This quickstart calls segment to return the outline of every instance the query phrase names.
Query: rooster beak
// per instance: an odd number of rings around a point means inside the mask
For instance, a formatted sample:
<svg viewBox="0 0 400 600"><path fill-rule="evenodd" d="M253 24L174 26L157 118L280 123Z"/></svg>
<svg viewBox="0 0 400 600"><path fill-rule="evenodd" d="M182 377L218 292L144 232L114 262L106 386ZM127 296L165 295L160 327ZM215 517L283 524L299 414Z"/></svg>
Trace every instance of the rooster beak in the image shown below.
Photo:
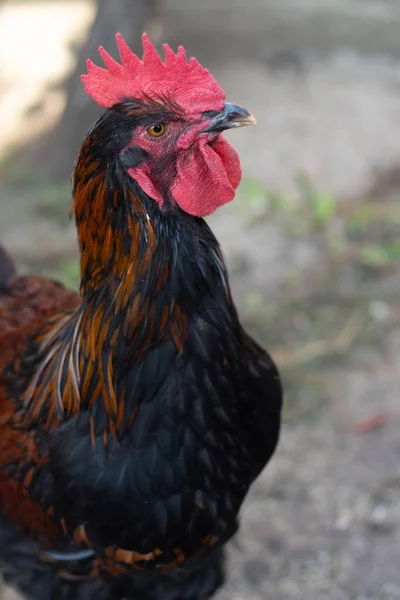
<svg viewBox="0 0 400 600"><path fill-rule="evenodd" d="M222 111L218 113L209 126L205 129L203 131L207 133L217 133L232 128L236 128L256 124L256 118L249 112L240 106L230 103L226 103Z"/></svg>

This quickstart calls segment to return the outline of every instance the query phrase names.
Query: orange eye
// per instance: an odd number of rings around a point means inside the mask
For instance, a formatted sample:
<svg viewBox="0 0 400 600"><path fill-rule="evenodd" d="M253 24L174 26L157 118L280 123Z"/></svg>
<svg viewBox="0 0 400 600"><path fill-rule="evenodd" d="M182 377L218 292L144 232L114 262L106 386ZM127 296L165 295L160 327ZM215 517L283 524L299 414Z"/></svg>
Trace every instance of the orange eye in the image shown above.
<svg viewBox="0 0 400 600"><path fill-rule="evenodd" d="M152 126L147 130L150 135L154 137L158 137L162 136L165 132L166 128L164 123L158 123Z"/></svg>

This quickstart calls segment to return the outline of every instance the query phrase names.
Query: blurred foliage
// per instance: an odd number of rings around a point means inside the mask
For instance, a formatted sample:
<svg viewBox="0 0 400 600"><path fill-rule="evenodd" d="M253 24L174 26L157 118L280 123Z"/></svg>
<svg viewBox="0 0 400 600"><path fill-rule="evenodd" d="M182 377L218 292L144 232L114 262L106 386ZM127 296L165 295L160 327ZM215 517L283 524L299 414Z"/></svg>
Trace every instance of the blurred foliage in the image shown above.
<svg viewBox="0 0 400 600"><path fill-rule="evenodd" d="M301 173L297 178L297 193L292 196L267 190L260 182L251 180L244 181L241 189L242 201L239 206L247 226L257 225L265 219L275 219L287 234L296 238L307 238L314 235L324 241L325 251L337 258L348 258L352 263L370 267L379 270L383 268L396 268L400 262L400 203L398 198L389 202L364 199L338 200L332 195L316 188L305 173Z"/></svg>
<svg viewBox="0 0 400 600"><path fill-rule="evenodd" d="M400 289L400 205L398 194L376 199L360 199L341 200L315 187L305 173L301 173L296 180L296 192L292 196L268 190L256 181L245 181L241 189L242 201L239 208L248 227L260 227L264 220L277 223L290 244L302 241L313 246L316 256L313 266L302 270L296 269L288 274L284 283L273 295L253 291L248 294L241 310L243 320L252 333L271 351L282 371L286 393L286 418L315 417L316 411L332 398L332 392L326 384L326 371L340 365L356 365L370 360L374 352L381 352L385 337L399 321Z"/></svg>
<svg viewBox="0 0 400 600"><path fill-rule="evenodd" d="M78 290L80 282L80 269L79 262L74 260L67 260L61 262L59 268L56 273L53 274L53 276L67 287L72 288Z"/></svg>
<svg viewBox="0 0 400 600"><path fill-rule="evenodd" d="M71 204L71 188L70 184L48 184L42 185L38 184L36 188L38 199L36 207L36 211L38 215L55 219L61 224L65 223L68 217L68 205Z"/></svg>

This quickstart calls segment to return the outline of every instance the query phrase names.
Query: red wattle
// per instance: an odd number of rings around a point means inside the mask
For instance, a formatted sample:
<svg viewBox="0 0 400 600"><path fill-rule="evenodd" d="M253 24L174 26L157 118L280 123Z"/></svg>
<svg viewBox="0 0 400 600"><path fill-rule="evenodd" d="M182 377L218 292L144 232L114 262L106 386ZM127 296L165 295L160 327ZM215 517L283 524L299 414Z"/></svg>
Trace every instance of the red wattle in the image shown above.
<svg viewBox="0 0 400 600"><path fill-rule="evenodd" d="M182 210L194 216L203 217L212 213L220 206L232 200L241 179L241 170L239 158L236 152L224 138L220 137L210 146L206 137L199 139L198 143L186 152L181 154L177 160L177 173L172 183L171 192L173 197Z"/></svg>

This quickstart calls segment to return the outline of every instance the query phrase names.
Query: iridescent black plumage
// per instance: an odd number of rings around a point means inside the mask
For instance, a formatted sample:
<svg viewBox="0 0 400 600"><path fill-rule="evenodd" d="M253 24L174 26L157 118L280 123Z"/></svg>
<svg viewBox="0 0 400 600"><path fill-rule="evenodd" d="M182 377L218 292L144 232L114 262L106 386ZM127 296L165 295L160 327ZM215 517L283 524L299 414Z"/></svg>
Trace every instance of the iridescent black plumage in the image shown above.
<svg viewBox="0 0 400 600"><path fill-rule="evenodd" d="M103 577L111 598L129 597L147 600L206 600L222 581L222 546L237 530L237 515L250 485L272 455L278 440L281 400L279 376L270 357L242 330L231 297L227 273L218 243L205 221L187 214L171 202L165 182L166 209L162 210L139 187L126 172L127 163L142 160L140 150L124 150L136 125L151 118L166 118L169 108L128 101L106 112L90 132L80 151L74 174L74 199L82 268L82 302L49 323L38 323L29 362L8 363L1 377L0 399L8 409L14 402L16 414L5 426L17 440L26 427L34 436L35 457L23 452L17 469L7 471L9 480L22 482L21 473L32 472L27 487L29 497L46 515L50 523L48 537L33 523L23 529L31 538L50 549L66 551L74 545L92 548L95 556L78 564L61 565L69 574ZM19 525L11 510L5 515ZM48 566L53 575L61 566ZM9 467L4 457L0 469ZM25 395L21 410L21 389Z"/></svg>

